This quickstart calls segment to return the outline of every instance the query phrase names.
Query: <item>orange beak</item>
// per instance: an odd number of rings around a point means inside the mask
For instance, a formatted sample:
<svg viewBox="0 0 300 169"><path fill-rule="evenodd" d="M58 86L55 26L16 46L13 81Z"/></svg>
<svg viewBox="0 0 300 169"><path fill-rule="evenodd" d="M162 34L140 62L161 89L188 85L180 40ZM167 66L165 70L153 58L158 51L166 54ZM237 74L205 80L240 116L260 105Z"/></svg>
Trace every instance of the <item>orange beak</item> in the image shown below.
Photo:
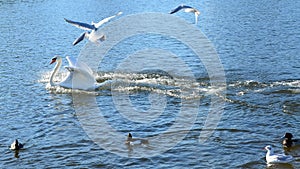
<svg viewBox="0 0 300 169"><path fill-rule="evenodd" d="M56 59L52 59L50 63L50 64L54 64L52 63L56 62Z"/></svg>

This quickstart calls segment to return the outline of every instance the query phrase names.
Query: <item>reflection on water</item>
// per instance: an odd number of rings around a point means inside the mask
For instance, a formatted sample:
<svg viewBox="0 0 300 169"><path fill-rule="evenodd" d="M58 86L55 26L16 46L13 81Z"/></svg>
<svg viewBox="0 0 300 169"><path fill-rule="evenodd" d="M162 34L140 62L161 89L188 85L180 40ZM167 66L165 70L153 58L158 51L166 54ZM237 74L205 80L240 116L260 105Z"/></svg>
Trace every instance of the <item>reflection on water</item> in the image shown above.
<svg viewBox="0 0 300 169"><path fill-rule="evenodd" d="M15 159L16 158L19 158L20 157L19 154L19 150L16 150L14 154Z"/></svg>

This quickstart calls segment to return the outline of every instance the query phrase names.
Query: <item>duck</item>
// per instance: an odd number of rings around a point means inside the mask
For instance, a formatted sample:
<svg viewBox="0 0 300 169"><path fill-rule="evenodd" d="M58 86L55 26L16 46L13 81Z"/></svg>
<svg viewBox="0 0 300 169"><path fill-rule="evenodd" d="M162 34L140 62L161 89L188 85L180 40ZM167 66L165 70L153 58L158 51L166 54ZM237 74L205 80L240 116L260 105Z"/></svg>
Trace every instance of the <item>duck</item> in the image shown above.
<svg viewBox="0 0 300 169"><path fill-rule="evenodd" d="M289 155L281 154L274 154L273 149L271 145L269 145L265 147L265 150L267 150L266 157L267 164L271 164L284 163L288 163L293 161L294 160L293 156Z"/></svg>
<svg viewBox="0 0 300 169"><path fill-rule="evenodd" d="M127 139L125 143L125 144L130 145L144 145L149 144L149 141L147 139L137 138L133 138L131 133L129 133L127 137Z"/></svg>
<svg viewBox="0 0 300 169"><path fill-rule="evenodd" d="M282 145L287 148L290 148L297 145L300 145L300 140L298 139L293 139L292 140L293 136L292 134L287 132L282 138L283 138Z"/></svg>
<svg viewBox="0 0 300 169"><path fill-rule="evenodd" d="M13 150L19 150L23 148L23 144L21 144L17 139L11 144L10 149Z"/></svg>

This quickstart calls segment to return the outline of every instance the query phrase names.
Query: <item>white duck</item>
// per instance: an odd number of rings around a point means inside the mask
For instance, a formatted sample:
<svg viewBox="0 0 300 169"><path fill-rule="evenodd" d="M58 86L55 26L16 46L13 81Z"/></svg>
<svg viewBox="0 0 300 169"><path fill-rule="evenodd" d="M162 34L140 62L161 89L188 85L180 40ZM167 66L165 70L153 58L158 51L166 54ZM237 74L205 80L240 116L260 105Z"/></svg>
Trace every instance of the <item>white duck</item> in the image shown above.
<svg viewBox="0 0 300 169"><path fill-rule="evenodd" d="M265 147L265 150L267 150L266 156L266 160L268 164L283 163L288 163L294 160L294 159L291 155L279 154L274 154L273 149L273 148L269 145Z"/></svg>
<svg viewBox="0 0 300 169"><path fill-rule="evenodd" d="M56 62L56 64L50 77L50 81L49 82L50 86L60 86L64 88L78 89L85 90L93 90L97 88L95 79L92 71L85 63L77 61L75 58L68 56L65 58L68 60L69 66L65 66L65 68L69 71L67 77L59 83L58 84L54 83L53 79L56 74L59 70L62 64L62 59L60 56L56 56L54 57L53 57L50 63L51 64L52 64Z"/></svg>
<svg viewBox="0 0 300 169"><path fill-rule="evenodd" d="M105 40L105 35L97 32L98 28L105 23L108 22L115 17L122 14L122 12L120 12L115 15L108 17L102 20L97 23L92 22L91 24L83 23L70 20L69 20L65 18L65 21L81 29L86 30L88 31L83 33L73 42L73 45L75 45L77 44L85 38L89 39L90 41L94 43L99 44L99 40L101 42Z"/></svg>
<svg viewBox="0 0 300 169"><path fill-rule="evenodd" d="M180 5L171 11L169 14L172 14L177 12L181 10L185 10L183 11L189 13L194 13L195 17L195 24L197 24L198 20L198 16L200 15L200 11L195 8L194 8L190 6L185 5L181 4L183 5Z"/></svg>

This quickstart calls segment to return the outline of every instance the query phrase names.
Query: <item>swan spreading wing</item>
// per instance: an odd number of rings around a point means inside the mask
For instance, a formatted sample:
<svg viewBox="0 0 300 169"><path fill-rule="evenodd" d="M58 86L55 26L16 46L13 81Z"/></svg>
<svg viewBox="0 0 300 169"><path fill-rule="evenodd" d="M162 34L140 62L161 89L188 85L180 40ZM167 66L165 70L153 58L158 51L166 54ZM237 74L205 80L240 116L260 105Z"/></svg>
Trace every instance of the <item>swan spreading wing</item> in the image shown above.
<svg viewBox="0 0 300 169"><path fill-rule="evenodd" d="M50 77L50 84L51 86L55 86L57 85L66 88L78 89L87 90L95 89L96 80L95 79L93 75L93 71L84 63L76 60L75 58L68 56L66 57L68 61L69 65L69 66L64 67L69 71L66 78L62 80L58 85L53 82L53 78L57 72L58 72L60 67L61 67L62 61L61 57L57 56L52 59L51 64L55 62L57 62L57 63Z"/></svg>
<svg viewBox="0 0 300 169"><path fill-rule="evenodd" d="M69 66L70 67L77 68L82 70L85 71L91 75L93 74L93 71L92 70L86 63L79 61L73 57L67 56L66 58L68 62Z"/></svg>
<svg viewBox="0 0 300 169"><path fill-rule="evenodd" d="M68 88L81 89L87 90L92 89L96 82L93 76L89 73L81 69L76 67L72 67L66 66L65 68L69 71L68 76L59 84L60 86Z"/></svg>

